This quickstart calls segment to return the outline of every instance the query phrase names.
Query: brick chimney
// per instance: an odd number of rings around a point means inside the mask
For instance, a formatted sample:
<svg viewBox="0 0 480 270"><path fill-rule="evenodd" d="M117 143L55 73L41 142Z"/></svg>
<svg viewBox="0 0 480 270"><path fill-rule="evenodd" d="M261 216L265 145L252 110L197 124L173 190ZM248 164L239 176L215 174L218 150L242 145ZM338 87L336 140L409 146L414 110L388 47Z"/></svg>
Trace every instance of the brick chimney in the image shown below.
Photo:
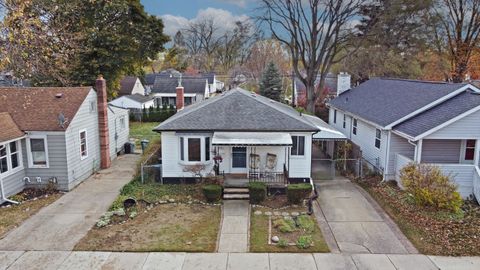
<svg viewBox="0 0 480 270"><path fill-rule="evenodd" d="M109 131L108 124L107 91L106 82L104 78L100 75L96 81L97 101L98 122L99 126L100 152L100 165L101 169L105 169L110 167L111 163L109 151Z"/></svg>
<svg viewBox="0 0 480 270"><path fill-rule="evenodd" d="M180 85L176 87L176 109L178 110L182 110L184 107L184 87Z"/></svg>

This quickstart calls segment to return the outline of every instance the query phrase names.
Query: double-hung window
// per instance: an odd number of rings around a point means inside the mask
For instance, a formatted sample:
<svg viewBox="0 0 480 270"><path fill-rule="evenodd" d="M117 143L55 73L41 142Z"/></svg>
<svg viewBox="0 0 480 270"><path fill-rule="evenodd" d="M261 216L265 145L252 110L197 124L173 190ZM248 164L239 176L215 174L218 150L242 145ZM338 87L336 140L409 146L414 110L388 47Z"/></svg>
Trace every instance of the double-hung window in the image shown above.
<svg viewBox="0 0 480 270"><path fill-rule="evenodd" d="M354 135L357 135L357 124L358 126L357 120L355 117L353 120L353 126L352 131Z"/></svg>
<svg viewBox="0 0 480 270"><path fill-rule="evenodd" d="M465 161L472 161L474 160L475 152L476 140L466 140L465 145L465 153L464 157Z"/></svg>
<svg viewBox="0 0 480 270"><path fill-rule="evenodd" d="M376 148L380 149L381 145L381 131L380 129L376 129L375 145Z"/></svg>
<svg viewBox="0 0 480 270"><path fill-rule="evenodd" d="M27 146L29 162L29 166L33 168L48 168L49 164L48 157L47 136L31 136L27 141Z"/></svg>
<svg viewBox="0 0 480 270"><path fill-rule="evenodd" d="M0 172L1 174L10 172L20 167L21 165L20 146L19 141L14 141L4 145L0 145Z"/></svg>
<svg viewBox="0 0 480 270"><path fill-rule="evenodd" d="M80 152L81 160L82 160L88 157L87 137L87 131L85 130L81 130L79 134L80 146Z"/></svg>
<svg viewBox="0 0 480 270"><path fill-rule="evenodd" d="M292 142L291 155L294 156L304 156L305 152L305 136L292 136Z"/></svg>
<svg viewBox="0 0 480 270"><path fill-rule="evenodd" d="M12 170L19 167L20 165L20 158L19 141L9 142L10 160L10 166Z"/></svg>

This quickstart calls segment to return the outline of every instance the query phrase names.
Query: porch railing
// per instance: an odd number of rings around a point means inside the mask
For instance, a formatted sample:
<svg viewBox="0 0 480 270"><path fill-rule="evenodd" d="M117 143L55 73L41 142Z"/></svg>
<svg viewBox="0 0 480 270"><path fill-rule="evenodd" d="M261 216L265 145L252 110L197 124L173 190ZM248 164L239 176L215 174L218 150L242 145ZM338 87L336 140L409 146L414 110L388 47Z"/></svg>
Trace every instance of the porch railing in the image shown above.
<svg viewBox="0 0 480 270"><path fill-rule="evenodd" d="M285 164L284 164L282 172L268 171L251 170L249 173L248 178L249 178L249 182L262 182L267 184L268 185L284 185L288 183L288 171Z"/></svg>

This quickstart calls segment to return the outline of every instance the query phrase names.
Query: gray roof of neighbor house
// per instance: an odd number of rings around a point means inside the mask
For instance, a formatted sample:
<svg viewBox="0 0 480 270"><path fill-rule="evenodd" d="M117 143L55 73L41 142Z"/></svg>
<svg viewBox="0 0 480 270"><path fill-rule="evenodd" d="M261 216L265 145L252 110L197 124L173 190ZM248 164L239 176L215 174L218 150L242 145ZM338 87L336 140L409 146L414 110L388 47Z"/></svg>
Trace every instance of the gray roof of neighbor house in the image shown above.
<svg viewBox="0 0 480 270"><path fill-rule="evenodd" d="M151 89L152 93L176 93L176 88L179 82L179 78L157 76L154 84ZM198 78L182 78L182 83L181 83L184 88L184 93L192 94L205 95L205 90L207 86L207 82L206 79Z"/></svg>
<svg viewBox="0 0 480 270"><path fill-rule="evenodd" d="M118 94L121 95L131 95L134 87L138 78L134 76L127 76L123 78L120 83L120 88Z"/></svg>
<svg viewBox="0 0 480 270"><path fill-rule="evenodd" d="M454 118L480 105L480 95L471 91L466 91L452 98L447 100L440 104L394 127L394 130L396 130L412 137L415 137L424 133L436 127L450 119Z"/></svg>
<svg viewBox="0 0 480 270"><path fill-rule="evenodd" d="M344 92L336 98L330 101L329 105L340 110L348 112L363 119L382 126L386 126L419 109L445 96L462 87L468 85L465 83L451 83L420 81L397 79L391 79L375 78L365 82L354 88Z"/></svg>
<svg viewBox="0 0 480 270"><path fill-rule="evenodd" d="M266 131L303 131L314 132L320 129L300 115L296 110L286 105L252 93L242 89L237 88L199 103L194 104L182 110L155 128L156 131L255 131L259 132Z"/></svg>
<svg viewBox="0 0 480 270"><path fill-rule="evenodd" d="M126 95L125 97L138 102L140 103L144 103L150 101L154 99L154 97L150 96L146 96L139 94L136 94L132 95Z"/></svg>

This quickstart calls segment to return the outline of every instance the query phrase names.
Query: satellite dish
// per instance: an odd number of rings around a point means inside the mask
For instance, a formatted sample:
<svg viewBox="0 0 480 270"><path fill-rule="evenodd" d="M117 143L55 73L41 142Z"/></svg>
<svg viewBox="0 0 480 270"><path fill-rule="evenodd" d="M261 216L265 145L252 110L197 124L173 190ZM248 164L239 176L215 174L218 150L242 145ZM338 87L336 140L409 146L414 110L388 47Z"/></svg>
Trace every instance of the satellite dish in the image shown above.
<svg viewBox="0 0 480 270"><path fill-rule="evenodd" d="M60 113L57 117L58 123L60 127L65 128L65 125L68 121L68 119L66 119L63 113Z"/></svg>

